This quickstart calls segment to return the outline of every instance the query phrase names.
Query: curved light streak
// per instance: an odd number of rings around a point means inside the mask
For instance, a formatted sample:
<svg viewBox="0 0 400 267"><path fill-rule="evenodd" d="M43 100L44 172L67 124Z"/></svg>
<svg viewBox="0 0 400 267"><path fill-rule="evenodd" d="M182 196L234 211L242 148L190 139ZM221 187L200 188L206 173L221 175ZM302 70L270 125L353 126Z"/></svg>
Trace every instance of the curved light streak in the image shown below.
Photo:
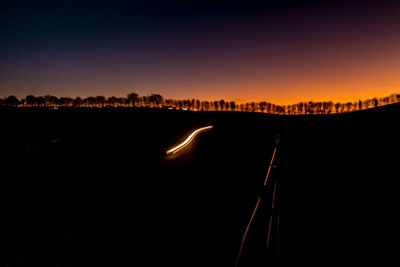
<svg viewBox="0 0 400 267"><path fill-rule="evenodd" d="M198 129L191 133L188 138L181 143L175 147L172 148L166 152L167 155L172 154L174 154L178 152L187 146L199 132L209 129L213 128L213 126L207 126Z"/></svg>

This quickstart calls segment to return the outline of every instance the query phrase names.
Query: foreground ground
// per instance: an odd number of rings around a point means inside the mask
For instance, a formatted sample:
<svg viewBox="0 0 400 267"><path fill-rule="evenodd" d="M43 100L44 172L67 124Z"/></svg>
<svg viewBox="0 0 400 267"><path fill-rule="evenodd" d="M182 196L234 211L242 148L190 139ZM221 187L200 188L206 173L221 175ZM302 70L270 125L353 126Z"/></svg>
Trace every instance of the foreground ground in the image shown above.
<svg viewBox="0 0 400 267"><path fill-rule="evenodd" d="M0 239L6 249L0 258L0 265L17 266L123 266L128 265L151 266L165 265L178 266L233 266L243 233L261 189L277 135L280 134L279 165L274 175L279 181L280 235L277 252L280 266L306 265L311 266L343 265L392 266L396 261L395 245L398 221L396 215L398 196L397 191L400 107L392 105L380 109L332 116L286 117L257 114L221 112L175 112L148 110L60 110L56 111L32 110L2 110L3 128L1 139L2 152L7 158L2 165L1 196L1 217ZM266 260L263 246L266 223L261 216L253 227L244 251L241 266L258 266ZM165 150L180 141L190 130L206 125L214 125L214 129L201 135L182 153L173 157L165 157ZM270 200L265 200L264 206L270 206Z"/></svg>

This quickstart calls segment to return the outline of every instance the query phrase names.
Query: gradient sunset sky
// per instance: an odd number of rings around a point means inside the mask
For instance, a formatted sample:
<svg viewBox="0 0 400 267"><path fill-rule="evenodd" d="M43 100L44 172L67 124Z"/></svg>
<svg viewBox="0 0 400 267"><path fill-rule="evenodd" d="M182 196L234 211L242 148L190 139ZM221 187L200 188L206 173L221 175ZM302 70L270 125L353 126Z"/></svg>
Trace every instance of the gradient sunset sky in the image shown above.
<svg viewBox="0 0 400 267"><path fill-rule="evenodd" d="M152 93L162 94L165 98L213 100L257 101L264 100L279 104L291 104L301 101L348 101L385 96L400 91L400 1L303 1L299 0L261 1L140 1L105 1L87 2L70 1L2 1L0 8L0 98L12 94L22 98L28 94L85 97L90 95L123 96L130 92L146 95Z"/></svg>

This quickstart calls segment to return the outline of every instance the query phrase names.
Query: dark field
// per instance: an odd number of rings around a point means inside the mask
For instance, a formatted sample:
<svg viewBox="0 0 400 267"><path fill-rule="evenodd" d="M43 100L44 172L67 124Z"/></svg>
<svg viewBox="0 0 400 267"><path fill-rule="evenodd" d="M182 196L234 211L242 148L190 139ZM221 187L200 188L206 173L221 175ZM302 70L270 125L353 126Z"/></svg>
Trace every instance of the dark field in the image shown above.
<svg viewBox="0 0 400 267"><path fill-rule="evenodd" d="M398 203L399 122L400 106L396 104L381 108L348 114L297 117L247 113L215 112L185 112L160 110L106 109L97 110L85 109L52 110L32 109L4 109L0 111L2 123L1 150L4 157L1 166L0 238L3 248L0 258L0 266L234 266L242 237L259 194L264 196L243 251L240 266L267 266L272 263L279 266L398 266ZM265 247L271 201L271 189L273 181L278 181L279 232L275 227L273 238L273 252L266 253ZM214 129L200 134L189 147L174 156L166 156L165 151L182 140L191 130L213 124ZM264 194L262 187L278 133L280 137L278 156L279 163Z"/></svg>

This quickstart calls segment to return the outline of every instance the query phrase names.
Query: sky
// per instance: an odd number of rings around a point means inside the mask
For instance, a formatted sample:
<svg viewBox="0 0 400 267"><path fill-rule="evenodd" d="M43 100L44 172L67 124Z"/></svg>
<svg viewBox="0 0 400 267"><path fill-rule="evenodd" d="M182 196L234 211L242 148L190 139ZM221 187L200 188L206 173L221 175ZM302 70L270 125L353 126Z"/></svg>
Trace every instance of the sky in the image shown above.
<svg viewBox="0 0 400 267"><path fill-rule="evenodd" d="M383 96L400 92L400 1L305 1L299 0L253 1L195 1L91 1L7 1L0 3L0 97L13 94L20 98L29 94L80 97L103 95L124 96L132 91L142 95L157 93L167 98L212 100L225 99L239 102L264 100L278 104L291 104L302 101L339 101L344 102Z"/></svg>

